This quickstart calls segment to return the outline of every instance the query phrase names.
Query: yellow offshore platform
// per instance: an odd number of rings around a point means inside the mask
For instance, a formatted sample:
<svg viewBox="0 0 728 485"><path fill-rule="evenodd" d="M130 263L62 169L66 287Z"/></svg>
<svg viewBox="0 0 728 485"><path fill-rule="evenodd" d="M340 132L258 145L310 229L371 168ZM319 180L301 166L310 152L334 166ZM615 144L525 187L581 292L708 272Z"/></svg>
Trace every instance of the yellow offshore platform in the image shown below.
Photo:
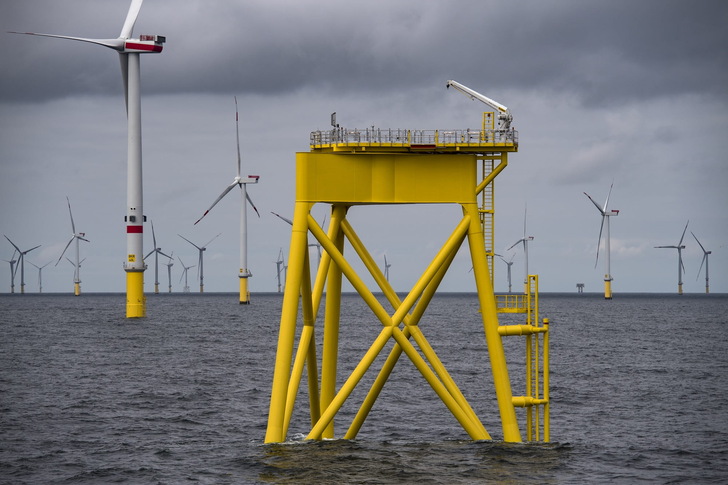
<svg viewBox="0 0 728 485"><path fill-rule="evenodd" d="M310 152L296 154L296 197L287 272L265 443L285 442L303 374L306 367L311 426L306 439L336 439L333 419L390 340L394 346L342 438L355 438L400 356L406 355L472 439L487 440L491 437L428 341L418 324L461 245L468 241L504 441L517 443L523 440L515 408L526 408L526 440L549 441L548 384L548 321L538 321L538 277L530 274L524 295L505 295L497 301L492 282L494 247L493 181L508 164L508 154L518 150L518 137L505 107L451 80L447 84L496 109L483 114L482 129L448 130L343 129L332 120L332 130L311 132ZM463 218L454 222L454 229L404 300L397 295L347 219L347 210L354 205L433 204L460 204ZM347 279L381 324L381 330L357 366L337 389L342 277ZM525 395L513 396L502 338L515 335L525 336L526 370ZM395 312L388 313L343 254L345 238L354 250ZM310 233L324 250L313 284L308 252ZM314 204L330 204L331 216L327 233L309 213ZM526 316L525 323L505 324L499 321L499 315L522 314ZM321 363L316 356L315 332L323 333ZM315 321L325 291L323 322ZM303 313L299 330L299 307Z"/></svg>

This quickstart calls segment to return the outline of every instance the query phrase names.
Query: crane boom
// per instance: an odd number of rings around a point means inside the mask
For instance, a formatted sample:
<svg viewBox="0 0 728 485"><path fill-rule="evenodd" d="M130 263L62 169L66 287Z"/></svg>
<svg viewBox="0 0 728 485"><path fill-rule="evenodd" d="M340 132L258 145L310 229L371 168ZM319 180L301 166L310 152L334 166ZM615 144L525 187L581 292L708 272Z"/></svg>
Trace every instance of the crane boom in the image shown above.
<svg viewBox="0 0 728 485"><path fill-rule="evenodd" d="M478 100L486 104L499 112L498 118L501 122L500 129L505 130L509 128L513 118L507 107L453 80L448 80L446 84L446 88L452 87L473 99L474 100Z"/></svg>

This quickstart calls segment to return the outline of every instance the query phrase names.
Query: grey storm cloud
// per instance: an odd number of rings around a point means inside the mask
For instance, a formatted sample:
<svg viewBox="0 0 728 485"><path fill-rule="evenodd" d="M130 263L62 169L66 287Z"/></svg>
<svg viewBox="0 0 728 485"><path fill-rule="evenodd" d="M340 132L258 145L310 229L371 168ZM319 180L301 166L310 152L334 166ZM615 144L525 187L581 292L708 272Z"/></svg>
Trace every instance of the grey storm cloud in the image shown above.
<svg viewBox="0 0 728 485"><path fill-rule="evenodd" d="M444 72L500 90L510 88L572 93L587 105L622 103L638 98L694 93L725 99L728 82L728 6L722 1L552 1L546 2L420 1L350 3L329 1L301 2L146 1L134 32L167 35L164 55L143 61L144 90L148 93L248 92L262 94L291 93L310 85L325 86L336 92L368 92L392 86L415 88L442 82ZM0 81L0 92L4 101L58 98L75 94L116 94L122 88L115 55L96 46L69 46L66 41L5 34L0 50L6 69ZM93 37L115 37L126 13L127 2L12 0L0 6L3 30L28 30Z"/></svg>

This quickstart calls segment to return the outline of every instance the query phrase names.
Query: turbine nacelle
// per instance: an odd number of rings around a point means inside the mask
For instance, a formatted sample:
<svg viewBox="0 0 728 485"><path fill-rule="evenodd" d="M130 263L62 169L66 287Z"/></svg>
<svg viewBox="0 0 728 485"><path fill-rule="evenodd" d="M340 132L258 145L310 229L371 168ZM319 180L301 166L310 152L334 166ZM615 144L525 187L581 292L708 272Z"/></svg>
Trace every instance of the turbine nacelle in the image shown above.
<svg viewBox="0 0 728 485"><path fill-rule="evenodd" d="M140 35L139 39L129 39L124 42L124 46L121 52L128 53L157 53L162 52L164 43L166 42L166 37L159 35Z"/></svg>

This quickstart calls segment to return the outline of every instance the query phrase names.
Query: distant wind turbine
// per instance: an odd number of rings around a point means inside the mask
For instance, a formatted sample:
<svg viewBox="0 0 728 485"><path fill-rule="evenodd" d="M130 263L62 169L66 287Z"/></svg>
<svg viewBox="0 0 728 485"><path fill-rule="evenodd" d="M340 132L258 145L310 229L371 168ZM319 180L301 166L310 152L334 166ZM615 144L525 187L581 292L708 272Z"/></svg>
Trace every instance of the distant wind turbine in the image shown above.
<svg viewBox="0 0 728 485"><path fill-rule="evenodd" d="M384 270L385 278L388 282L389 280L389 269L391 266L391 264L389 264L385 253L384 258L384 263L385 263L384 267L385 271Z"/></svg>
<svg viewBox="0 0 728 485"><path fill-rule="evenodd" d="M74 275L74 295L79 296L81 292L80 287L81 280L80 279L80 270L79 247L79 240L90 242L84 237L86 233L77 233L76 231L71 209L70 201L67 196L67 200L72 228L72 235L55 265L57 266L71 243L75 241L75 263L72 262L75 268Z"/></svg>
<svg viewBox="0 0 728 485"><path fill-rule="evenodd" d="M198 263L198 271L200 283L200 293L204 293L204 285L203 262L203 252L206 251L208 245L218 237L222 234L218 232L218 234L205 244L202 246L198 246L179 234L177 235L198 249L199 254Z"/></svg>
<svg viewBox="0 0 728 485"><path fill-rule="evenodd" d="M12 293L14 293L15 285L14 286L14 281L16 270L15 263L18 261L15 259L15 255L17 252L16 248L14 250L10 260L3 260L9 263L10 267L11 294Z"/></svg>
<svg viewBox="0 0 728 485"><path fill-rule="evenodd" d="M20 293L24 295L24 285L25 287L24 278L24 259L25 255L36 248L40 247L40 245L36 246L25 251L21 251L19 247L14 243L6 236L4 237L12 244L15 249L19 254L19 259L21 275L21 289ZM14 270L17 271L17 268Z"/></svg>
<svg viewBox="0 0 728 485"><path fill-rule="evenodd" d="M674 246L655 246L655 248L668 248L677 249L678 253L678 294L683 295L683 288L682 273L684 269L681 252L685 247L682 243L684 238L685 233L689 223L689 220L688 220L678 244Z"/></svg>
<svg viewBox="0 0 728 485"><path fill-rule="evenodd" d="M709 287L709 260L708 256L713 252L705 249L692 231L691 233L701 248L704 254L696 279L699 278L702 267L704 262L705 266L705 290L706 294L710 294Z"/></svg>
<svg viewBox="0 0 728 485"><path fill-rule="evenodd" d="M238 275L239 279L240 293L239 304L250 304L250 296L248 288L248 278L253 276L248 268L247 257L247 203L249 201L259 218L260 215L258 211L247 192L246 184L258 184L259 175L249 175L245 178L241 177L241 159L239 137L239 120L237 100L235 96L236 116L237 168L237 175L229 186L225 188L219 196L205 212L195 223L199 223L222 198L236 186L240 187L241 193L240 226L240 266Z"/></svg>
<svg viewBox="0 0 728 485"><path fill-rule="evenodd" d="M504 259L501 255L497 254L501 259L507 266L507 272L508 292L511 293L512 291L511 268L514 263L513 262L513 258L515 257L515 253L514 252L509 260Z"/></svg>
<svg viewBox="0 0 728 485"><path fill-rule="evenodd" d="M161 248L157 246L153 223L151 222L154 249L147 254L144 258L145 260L154 252L155 274L155 280L154 293L157 294L159 293L158 260L158 256L161 255L170 258L172 257L162 252Z"/></svg>
<svg viewBox="0 0 728 485"><path fill-rule="evenodd" d="M188 285L188 270L194 267L195 267L195 265L187 266L185 266L183 262L179 256L178 255L178 260L179 260L183 268L183 272L180 278L180 283L184 277L185 284L184 282L183 292L187 293L191 291Z"/></svg>
<svg viewBox="0 0 728 485"><path fill-rule="evenodd" d="M606 252L605 263L604 288L605 288L604 299L612 299L611 281L613 280L610 267L610 217L619 215L619 210L608 210L608 204L613 186L613 182L609 190L606 200L603 207L600 207L589 194L583 192L595 206L602 216L600 231L597 246L597 252L596 254L595 269L598 262L599 251L602 233L606 226L605 237L605 254Z"/></svg>
<svg viewBox="0 0 728 485"><path fill-rule="evenodd" d="M126 314L127 318L146 316L143 278L145 267L143 259L143 205L141 123L140 54L161 52L166 38L158 35L140 35L138 39L131 38L133 29L142 5L143 0L132 0L124 23L118 38L106 39L98 39L26 32L21 34L42 36L86 42L110 48L118 52L120 60L128 120L127 199L125 226L127 246L124 268L127 275L127 299Z"/></svg>
<svg viewBox="0 0 728 485"><path fill-rule="evenodd" d="M41 266L38 266L30 261L28 261L29 263L38 269L38 275L39 293L42 293L42 269L51 263L49 262Z"/></svg>
<svg viewBox="0 0 728 485"><path fill-rule="evenodd" d="M525 276L524 277L524 293L529 293L528 282L529 271L528 266L528 242L533 240L535 238L532 236L526 236L527 212L527 205L524 212L524 226L523 237L517 241L510 247L507 249L509 250L521 243L522 243L523 247L525 260L524 265Z"/></svg>
<svg viewBox="0 0 728 485"><path fill-rule="evenodd" d="M167 267L168 277L168 292L170 293L172 292L171 277L171 269L174 264L173 261L173 257L172 259L173 251L170 256L168 256L169 259L167 263L165 263Z"/></svg>
<svg viewBox="0 0 728 485"><path fill-rule="evenodd" d="M308 247L315 247L317 250L318 262L319 267L321 263L322 251L322 246L316 240L316 242L308 244ZM271 211L271 213L287 223L292 226L293 224L292 220L289 219L275 212ZM325 227L326 218L325 214L322 222L321 227Z"/></svg>
<svg viewBox="0 0 728 485"><path fill-rule="evenodd" d="M279 253L277 261L275 262L277 267L277 289L278 293L281 293L282 287L281 278L281 274L283 271L284 260L283 256L282 247L279 251Z"/></svg>

